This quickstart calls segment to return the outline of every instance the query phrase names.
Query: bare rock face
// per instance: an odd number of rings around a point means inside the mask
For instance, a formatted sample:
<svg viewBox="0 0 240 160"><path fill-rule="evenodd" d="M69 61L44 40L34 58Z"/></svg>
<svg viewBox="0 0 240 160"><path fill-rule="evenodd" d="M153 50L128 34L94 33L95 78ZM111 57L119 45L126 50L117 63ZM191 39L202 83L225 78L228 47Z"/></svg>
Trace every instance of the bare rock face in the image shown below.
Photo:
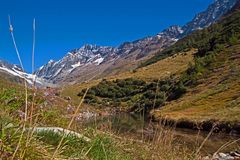
<svg viewBox="0 0 240 160"><path fill-rule="evenodd" d="M236 160L240 159L240 153L237 151L233 151L235 152L225 153L219 153L215 154L212 156L207 156L202 158L202 160Z"/></svg>
<svg viewBox="0 0 240 160"><path fill-rule="evenodd" d="M52 60L51 60L45 65L36 71L36 75L39 77L43 78L50 82L55 83L57 83L62 80L67 76L71 74L76 69L81 67L86 66L89 64L99 65L103 62L109 59L113 59L116 55L117 51L117 49L112 47L105 47L93 45L85 45L79 49L75 49L67 53L67 55L60 60L56 62Z"/></svg>
<svg viewBox="0 0 240 160"><path fill-rule="evenodd" d="M232 8L233 8L237 1L238 0L215 0L215 2L209 6L207 10L196 15L193 20L182 27L184 31L184 33L179 37L183 37L196 30L202 29L209 26L217 21Z"/></svg>
<svg viewBox="0 0 240 160"><path fill-rule="evenodd" d="M102 46L90 45L85 45L81 48L70 51L60 60L56 62L51 60L45 65L40 68L36 71L36 75L41 78L50 83L58 84L61 83L73 83L87 81L96 78L96 77L101 78L100 75L104 76L111 75L128 70L132 70L137 67L137 62L148 56L175 43L175 42L184 37L195 31L209 26L214 23L218 20L231 9L236 4L237 0L215 0L215 2L208 7L207 10L196 15L193 20L182 27L178 26L172 26L166 29L154 36L151 36L144 38L131 42L126 42L117 47Z"/></svg>

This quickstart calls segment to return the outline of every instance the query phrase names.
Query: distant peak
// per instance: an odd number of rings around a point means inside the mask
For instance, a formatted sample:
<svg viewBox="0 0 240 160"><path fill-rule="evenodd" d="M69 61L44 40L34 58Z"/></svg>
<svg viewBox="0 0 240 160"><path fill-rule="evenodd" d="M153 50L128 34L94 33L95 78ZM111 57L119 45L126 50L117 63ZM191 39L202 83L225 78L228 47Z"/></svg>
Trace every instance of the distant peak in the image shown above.
<svg viewBox="0 0 240 160"><path fill-rule="evenodd" d="M48 63L54 63L55 61L51 59L51 61L50 59Z"/></svg>
<svg viewBox="0 0 240 160"><path fill-rule="evenodd" d="M164 31L175 32L177 32L175 31L182 33L183 31L181 27L176 25L172 25L174 26L171 26L167 29Z"/></svg>
<svg viewBox="0 0 240 160"><path fill-rule="evenodd" d="M98 45L86 44L84 45L82 45L84 46L80 48L86 49L90 49L98 47L96 46Z"/></svg>

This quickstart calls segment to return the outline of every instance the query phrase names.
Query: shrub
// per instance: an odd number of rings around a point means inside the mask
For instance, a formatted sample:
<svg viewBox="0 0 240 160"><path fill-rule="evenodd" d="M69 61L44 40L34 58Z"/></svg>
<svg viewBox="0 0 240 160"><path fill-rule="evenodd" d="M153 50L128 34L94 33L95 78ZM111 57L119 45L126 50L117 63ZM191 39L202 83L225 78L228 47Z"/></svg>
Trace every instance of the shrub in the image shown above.
<svg viewBox="0 0 240 160"><path fill-rule="evenodd" d="M238 42L238 38L234 35L231 37L230 37L228 42L230 46L231 45L232 46L237 44Z"/></svg>
<svg viewBox="0 0 240 160"><path fill-rule="evenodd" d="M154 107L159 107L163 105L169 96L175 97L179 97L181 95L185 93L184 86L178 84L178 82L175 82L172 77L165 80L158 81L160 80L155 80L151 82L144 82L146 81L131 78L125 79L118 79L114 81L109 81L105 80L101 82L97 85L91 88L90 89L85 99L85 103L89 103L90 104L104 107L108 106L109 107L121 107L122 104L126 109L126 107L130 110L136 112L148 112ZM83 95L85 90L83 90L77 95Z"/></svg>
<svg viewBox="0 0 240 160"><path fill-rule="evenodd" d="M173 88L173 91L169 97L169 100L174 100L179 98L184 94L186 93L187 89L183 84L184 83L180 82Z"/></svg>

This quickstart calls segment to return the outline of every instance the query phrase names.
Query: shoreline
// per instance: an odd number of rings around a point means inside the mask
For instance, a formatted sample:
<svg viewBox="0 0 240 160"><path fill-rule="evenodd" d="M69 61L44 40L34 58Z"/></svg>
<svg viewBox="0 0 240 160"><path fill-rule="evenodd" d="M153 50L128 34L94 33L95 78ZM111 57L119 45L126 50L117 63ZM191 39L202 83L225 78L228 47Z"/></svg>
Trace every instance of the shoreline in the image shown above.
<svg viewBox="0 0 240 160"><path fill-rule="evenodd" d="M154 115L150 115L152 116L152 121L155 122L161 123L162 125L169 126L173 126L177 128L189 129L193 130L197 130L210 132L211 131L214 133L222 133L227 134L240 136L240 122L232 123L234 122L223 122L215 120L199 121L193 121L186 119L174 120L176 119L156 117Z"/></svg>

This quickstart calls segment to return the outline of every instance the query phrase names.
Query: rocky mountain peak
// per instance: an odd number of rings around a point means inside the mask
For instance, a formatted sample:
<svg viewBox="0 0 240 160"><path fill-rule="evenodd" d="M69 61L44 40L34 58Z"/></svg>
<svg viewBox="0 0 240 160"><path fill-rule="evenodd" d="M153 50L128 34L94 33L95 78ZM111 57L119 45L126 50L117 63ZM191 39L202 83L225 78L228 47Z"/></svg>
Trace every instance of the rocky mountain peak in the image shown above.
<svg viewBox="0 0 240 160"><path fill-rule="evenodd" d="M55 61L51 59L51 60L48 61L48 64L52 64L56 62Z"/></svg>
<svg viewBox="0 0 240 160"><path fill-rule="evenodd" d="M80 48L75 49L69 52L60 60L56 62L52 61L40 68L36 73L39 77L43 78L52 83L57 83L64 80L67 76L73 77L82 76L77 73L81 70L87 71L85 72L90 75L92 73L88 73L88 69L91 69L93 75L95 75L95 72L101 70L104 72L104 70L112 70L113 65L107 65L108 67L101 65L106 63L115 62L119 59L123 58L122 65L127 65L123 62L128 62L128 57L133 58L129 61L138 60L150 54L152 54L159 50L163 49L173 44L180 39L199 29L205 28L214 23L218 20L231 9L236 4L237 0L216 0L206 10L196 15L193 20L188 23L182 27L175 25L171 26L154 36L150 36L131 42L125 42L118 46L120 47L100 46L88 44L84 45ZM93 69L95 66L95 70Z"/></svg>
<svg viewBox="0 0 240 160"><path fill-rule="evenodd" d="M184 31L184 33L179 37L183 37L187 35L196 30L202 29L207 27L214 23L226 13L236 4L237 0L215 0L214 3L209 6L206 11L204 11L196 15L193 20L182 27L182 28Z"/></svg>

